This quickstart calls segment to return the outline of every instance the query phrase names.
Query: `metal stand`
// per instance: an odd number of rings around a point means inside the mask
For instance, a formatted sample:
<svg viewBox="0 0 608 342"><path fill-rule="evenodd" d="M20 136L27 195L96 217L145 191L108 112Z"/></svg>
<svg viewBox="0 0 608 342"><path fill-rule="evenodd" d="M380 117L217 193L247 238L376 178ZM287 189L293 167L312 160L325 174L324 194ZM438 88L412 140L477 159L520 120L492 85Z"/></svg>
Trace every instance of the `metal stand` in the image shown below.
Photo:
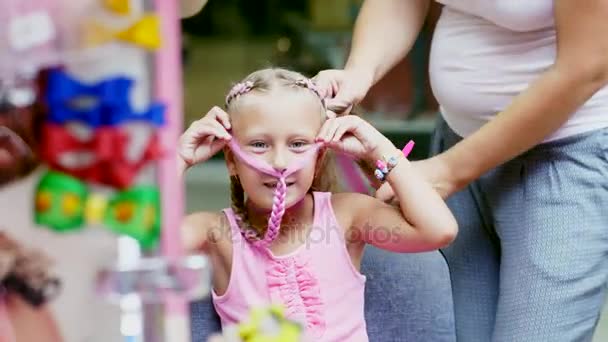
<svg viewBox="0 0 608 342"><path fill-rule="evenodd" d="M177 260L169 260L163 256L141 257L137 242L127 237L120 237L119 242L119 257L117 263L101 271L98 276L97 290L102 297L120 307L121 314L120 329L123 341L134 342L148 342L152 339L162 341L161 337L146 338L146 330L154 327L146 327L144 322L155 323L145 319L145 306L163 304L166 296L177 296L186 301L200 300L209 295L211 287L211 266L207 257L200 255L183 257Z"/></svg>

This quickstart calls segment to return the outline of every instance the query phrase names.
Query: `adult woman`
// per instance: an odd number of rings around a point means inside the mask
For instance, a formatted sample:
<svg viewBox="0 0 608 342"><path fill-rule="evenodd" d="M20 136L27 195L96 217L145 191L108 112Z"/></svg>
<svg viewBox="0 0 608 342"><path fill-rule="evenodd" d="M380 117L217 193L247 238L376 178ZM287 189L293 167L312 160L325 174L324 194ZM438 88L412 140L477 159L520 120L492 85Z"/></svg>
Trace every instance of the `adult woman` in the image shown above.
<svg viewBox="0 0 608 342"><path fill-rule="evenodd" d="M591 339L603 303L608 265L608 176L608 57L608 42L601 35L608 31L608 1L541 0L533 2L505 0L440 0L444 6L434 34L430 65L432 85L445 121L440 123L435 136L434 157L415 164L447 199L459 222L460 233L454 244L444 251L451 273L458 340L463 341L587 341ZM352 50L344 70L324 70L315 79L330 99L328 105L338 111L348 112L387 71L408 52L424 20L430 0L380 1L369 0L364 3L355 27ZM389 199L391 189L381 188L377 195Z"/></svg>

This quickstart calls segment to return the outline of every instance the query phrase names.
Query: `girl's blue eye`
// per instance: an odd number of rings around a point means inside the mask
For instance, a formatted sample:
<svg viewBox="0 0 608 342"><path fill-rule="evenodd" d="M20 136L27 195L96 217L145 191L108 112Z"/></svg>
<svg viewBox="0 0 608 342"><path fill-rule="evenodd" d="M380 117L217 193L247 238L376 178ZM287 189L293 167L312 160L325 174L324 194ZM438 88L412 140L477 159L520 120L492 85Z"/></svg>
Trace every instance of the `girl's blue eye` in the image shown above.
<svg viewBox="0 0 608 342"><path fill-rule="evenodd" d="M252 149L256 151L260 151L266 149L268 146L265 142L261 141L255 141L249 144L249 145Z"/></svg>
<svg viewBox="0 0 608 342"><path fill-rule="evenodd" d="M309 143L305 141L296 141L291 143L291 148L296 150L299 151L307 149L309 145Z"/></svg>

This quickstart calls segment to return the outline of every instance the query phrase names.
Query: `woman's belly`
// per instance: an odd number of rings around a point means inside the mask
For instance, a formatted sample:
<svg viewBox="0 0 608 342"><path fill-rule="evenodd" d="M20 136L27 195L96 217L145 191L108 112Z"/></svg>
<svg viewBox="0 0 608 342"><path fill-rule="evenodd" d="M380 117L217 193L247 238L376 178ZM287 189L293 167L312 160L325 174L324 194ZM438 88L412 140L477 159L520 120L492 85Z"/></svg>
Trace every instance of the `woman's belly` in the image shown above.
<svg viewBox="0 0 608 342"><path fill-rule="evenodd" d="M519 93L527 89L529 85L554 63L556 54L556 34L553 26L531 31L515 31L498 26L485 19L444 7L442 14L435 31L430 58L430 79L434 94L440 104L442 113L446 121L455 132L462 136L468 136L490 120L499 112L505 109ZM562 128L545 140L551 140L608 126L608 88L604 88L578 110Z"/></svg>

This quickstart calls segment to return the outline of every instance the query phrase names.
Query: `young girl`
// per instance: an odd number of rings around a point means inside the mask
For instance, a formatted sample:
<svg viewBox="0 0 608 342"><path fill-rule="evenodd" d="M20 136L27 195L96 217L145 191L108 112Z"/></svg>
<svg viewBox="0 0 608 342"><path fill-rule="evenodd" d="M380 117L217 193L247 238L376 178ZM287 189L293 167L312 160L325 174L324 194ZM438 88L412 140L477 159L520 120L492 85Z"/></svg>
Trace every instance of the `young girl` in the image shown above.
<svg viewBox="0 0 608 342"><path fill-rule="evenodd" d="M420 252L438 249L450 243L457 233L456 221L439 195L411 167L408 161L392 143L368 123L354 115L328 119L324 103L312 82L300 74L282 69L265 69L253 73L234 86L226 98L226 112L215 106L201 119L193 123L181 137L180 148L183 169L206 160L223 148L231 183L231 207L220 212L201 212L190 215L184 220L183 235L187 249L208 252L213 265L213 302L223 326L247 319L251 308L277 303L284 305L288 317L303 324L307 339L317 341L367 341L364 313L364 277L358 270L366 243L395 252ZM356 193L331 194L332 183L325 156L329 148L377 164L379 177L394 188L401 207L390 206L370 196Z"/></svg>

